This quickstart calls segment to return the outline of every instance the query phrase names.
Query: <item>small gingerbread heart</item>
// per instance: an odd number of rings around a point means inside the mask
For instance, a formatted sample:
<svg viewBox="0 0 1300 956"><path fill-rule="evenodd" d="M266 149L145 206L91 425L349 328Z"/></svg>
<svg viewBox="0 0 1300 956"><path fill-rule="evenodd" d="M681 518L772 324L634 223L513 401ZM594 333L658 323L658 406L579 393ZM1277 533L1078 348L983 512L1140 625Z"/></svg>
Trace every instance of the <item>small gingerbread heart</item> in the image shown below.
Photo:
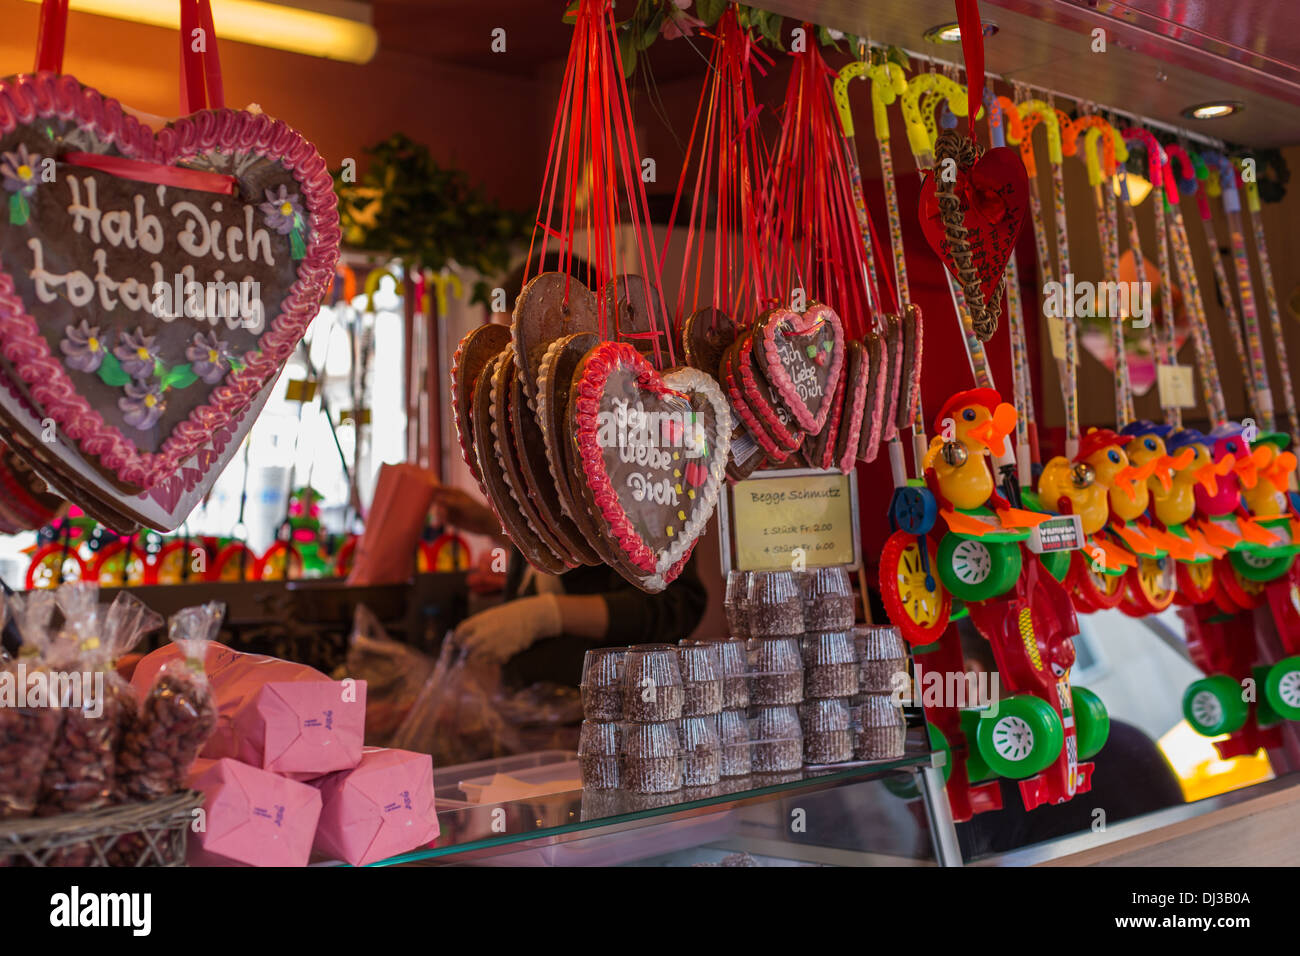
<svg viewBox="0 0 1300 956"><path fill-rule="evenodd" d="M820 433L833 406L834 393L843 372L844 346L843 326L839 317L827 304L815 303L803 315L787 309L772 310L759 317L752 332L755 345L753 351L759 367L801 429L811 434Z"/></svg>

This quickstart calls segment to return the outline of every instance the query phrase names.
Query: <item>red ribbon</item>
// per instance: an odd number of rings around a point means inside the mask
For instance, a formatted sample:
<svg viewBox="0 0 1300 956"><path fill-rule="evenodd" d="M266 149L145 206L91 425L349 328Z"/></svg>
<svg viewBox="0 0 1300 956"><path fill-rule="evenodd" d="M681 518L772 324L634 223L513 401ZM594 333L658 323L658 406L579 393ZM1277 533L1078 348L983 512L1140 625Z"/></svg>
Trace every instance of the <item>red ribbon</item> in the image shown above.
<svg viewBox="0 0 1300 956"><path fill-rule="evenodd" d="M970 137L974 140L976 135L975 120L980 107L984 85L984 61L983 28L976 0L955 0L963 54L967 76L968 96L968 120Z"/></svg>
<svg viewBox="0 0 1300 956"><path fill-rule="evenodd" d="M63 154L62 159L67 164L96 170L121 178L172 187L230 195L237 194L237 181L235 177L180 167L147 162L100 154L70 152Z"/></svg>
<svg viewBox="0 0 1300 956"><path fill-rule="evenodd" d="M222 108L224 99L216 36L209 0L180 0L181 83L180 88L181 112L187 114L206 107ZM39 17L35 72L62 73L70 0L43 0ZM194 51L195 30L202 30L203 51Z"/></svg>

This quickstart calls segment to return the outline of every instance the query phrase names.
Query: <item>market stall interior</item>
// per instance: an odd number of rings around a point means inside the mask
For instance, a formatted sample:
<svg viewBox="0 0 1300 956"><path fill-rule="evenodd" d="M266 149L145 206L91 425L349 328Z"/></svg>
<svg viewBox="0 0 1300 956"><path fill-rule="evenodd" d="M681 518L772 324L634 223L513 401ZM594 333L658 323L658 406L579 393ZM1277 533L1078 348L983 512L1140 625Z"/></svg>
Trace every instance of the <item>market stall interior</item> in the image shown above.
<svg viewBox="0 0 1300 956"><path fill-rule="evenodd" d="M0 672L0 865L542 864L893 865L1095 862L1157 844L1176 863L1187 834L1245 815L1268 827L1300 768L1300 429L1290 356L1300 353L1300 249L1290 174L1300 122L1300 57L1286 5L1022 0L767 1L761 8L711 0L266 3L260 28L222 0L145 4L0 0L0 179L0 574L6 597ZM186 815L200 804L221 826L187 834Z"/></svg>

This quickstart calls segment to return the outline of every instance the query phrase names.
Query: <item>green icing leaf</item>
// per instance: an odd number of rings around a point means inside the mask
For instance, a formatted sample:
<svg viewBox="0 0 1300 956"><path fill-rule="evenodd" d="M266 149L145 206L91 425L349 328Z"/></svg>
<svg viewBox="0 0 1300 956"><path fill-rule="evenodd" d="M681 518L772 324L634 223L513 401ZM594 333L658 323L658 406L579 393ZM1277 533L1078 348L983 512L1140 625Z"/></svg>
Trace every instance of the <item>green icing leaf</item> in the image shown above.
<svg viewBox="0 0 1300 956"><path fill-rule="evenodd" d="M101 380L106 384L113 387L120 387L130 383L130 378L123 370L117 358L110 352L106 351L97 373Z"/></svg>
<svg viewBox="0 0 1300 956"><path fill-rule="evenodd" d="M193 372L190 364L186 363L174 367L161 377L161 383L164 388L185 388L197 381L197 375Z"/></svg>

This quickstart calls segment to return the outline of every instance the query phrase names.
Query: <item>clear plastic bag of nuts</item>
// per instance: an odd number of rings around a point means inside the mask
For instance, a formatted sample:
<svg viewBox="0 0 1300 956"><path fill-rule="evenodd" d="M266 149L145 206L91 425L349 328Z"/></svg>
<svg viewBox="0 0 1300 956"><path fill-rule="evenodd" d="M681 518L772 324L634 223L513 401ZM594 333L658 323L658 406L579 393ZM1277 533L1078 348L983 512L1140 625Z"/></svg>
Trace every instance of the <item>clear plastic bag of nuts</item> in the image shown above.
<svg viewBox="0 0 1300 956"><path fill-rule="evenodd" d="M0 607L0 627L6 613L12 615L23 640L18 656L0 668L0 677L12 690L15 699L0 707L0 820L30 817L36 806L43 768L59 731L63 712L48 699L49 671L47 659L51 637L50 627L55 609L54 595L47 591L35 591L25 595L12 595Z"/></svg>
<svg viewBox="0 0 1300 956"><path fill-rule="evenodd" d="M133 648L145 634L162 626L164 620L131 594L121 592L110 607L98 604L98 586L80 583L63 585L55 595L65 623L51 648L59 670L72 675L72 680L60 681L60 706L64 714L61 730L51 749L41 777L37 816L96 809L109 805L115 792L117 752L125 716L134 714L137 703L129 685L112 667L116 659Z"/></svg>
<svg viewBox="0 0 1300 956"><path fill-rule="evenodd" d="M181 787L187 771L216 726L217 710L204 667L207 646L217 633L226 608L222 602L213 602L177 612L169 621L169 638L181 648L182 656L165 664L141 703L137 720L123 732L118 761L118 782L126 799L148 800L171 794Z"/></svg>

